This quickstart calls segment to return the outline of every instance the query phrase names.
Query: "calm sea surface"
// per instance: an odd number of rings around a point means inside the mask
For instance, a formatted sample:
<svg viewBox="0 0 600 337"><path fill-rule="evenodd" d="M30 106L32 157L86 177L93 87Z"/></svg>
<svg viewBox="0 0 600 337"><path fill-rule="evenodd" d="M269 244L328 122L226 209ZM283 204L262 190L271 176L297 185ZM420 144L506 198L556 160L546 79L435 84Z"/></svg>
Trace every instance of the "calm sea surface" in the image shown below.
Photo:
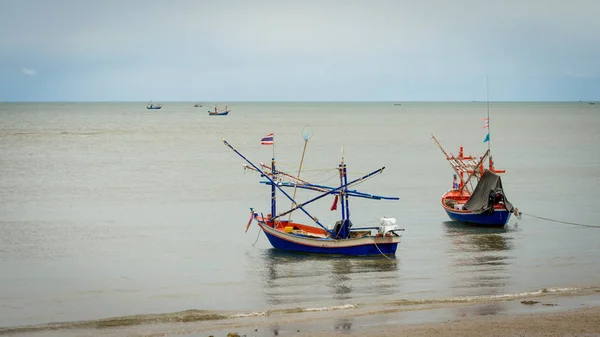
<svg viewBox="0 0 600 337"><path fill-rule="evenodd" d="M452 169L431 138L432 133L454 154L462 144L468 154L482 154L487 148L483 123L487 110L485 103L278 103L235 103L229 116L207 116L208 107L194 108L192 103L164 103L162 110L145 110L145 103L2 103L0 111L0 328L146 314L165 314L191 309L220 313L247 313L273 310L319 308L401 301L450 301L454 299L508 297L543 290L581 289L600 286L600 229L541 220L535 216L600 227L600 107L579 103L494 103L490 105L491 147L497 168L508 170L502 178L507 198L526 215L512 219L504 229L478 229L449 221L440 204L440 198L452 185ZM255 163L271 161L272 147L259 145L261 136L275 132L275 155L280 169L297 173L304 143L301 130L308 125L312 130L301 174L307 180L334 185L342 148L352 178L385 166L385 172L356 187L365 192L400 197L400 201L350 200L354 226L377 224L382 216L395 217L405 230L395 258L327 258L275 252L255 224L244 234L250 206L266 214L269 210L269 189L255 173L243 171L243 160L222 144L223 137ZM339 214L329 210L333 198L326 197L307 209L331 227ZM296 211L292 218L310 223L304 215ZM291 203L280 198L280 211ZM299 192L301 201L313 195Z"/></svg>

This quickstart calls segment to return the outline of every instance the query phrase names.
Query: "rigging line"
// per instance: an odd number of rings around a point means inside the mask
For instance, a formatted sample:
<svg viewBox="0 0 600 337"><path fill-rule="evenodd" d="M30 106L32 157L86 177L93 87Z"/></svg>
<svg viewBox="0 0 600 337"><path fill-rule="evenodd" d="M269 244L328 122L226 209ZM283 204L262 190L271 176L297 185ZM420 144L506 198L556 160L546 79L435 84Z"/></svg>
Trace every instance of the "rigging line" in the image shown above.
<svg viewBox="0 0 600 337"><path fill-rule="evenodd" d="M526 215L536 218L553 222L561 223L571 225L579 226L583 227L596 228L600 228L600 226L593 225L589 225L571 222L564 221L548 218L543 217L530 214L524 212L520 212L520 214Z"/></svg>
<svg viewBox="0 0 600 337"><path fill-rule="evenodd" d="M335 171L336 176L339 175L339 174L336 169L318 170L310 170L304 169L301 171L305 172L309 172L307 171L314 172L320 172L321 174ZM291 176L291 178L293 178L297 180L305 180L303 179L298 179L297 177L293 176L289 173L287 173L287 169L282 170L278 168L277 172L282 173L287 176ZM264 165L266 164L261 163L261 165L265 170L269 171L271 167ZM246 164L243 166L249 169L253 169L253 168ZM284 165L279 165L280 168Z"/></svg>
<svg viewBox="0 0 600 337"><path fill-rule="evenodd" d="M366 226L366 225L379 222L380 221L374 220L370 221L364 222L357 224L355 224L356 226L361 227Z"/></svg>
<svg viewBox="0 0 600 337"><path fill-rule="evenodd" d="M359 181L352 185L355 186L353 185L358 185L365 182L370 179L374 177L373 176L369 177L368 177ZM380 174L382 173L381 171Z"/></svg>
<svg viewBox="0 0 600 337"><path fill-rule="evenodd" d="M330 180L339 176L339 173L336 172L335 174L330 177L323 180L319 180L313 182L315 183L322 183Z"/></svg>
<svg viewBox="0 0 600 337"><path fill-rule="evenodd" d="M297 164L291 163L284 161L278 160L277 162L278 166L286 168L293 169L297 168ZM337 172L337 169L325 168L319 167L317 168L308 166L311 168L304 168L303 171L331 171L336 170Z"/></svg>
<svg viewBox="0 0 600 337"><path fill-rule="evenodd" d="M303 172L324 172L337 171L337 169L325 168L308 168L304 167L303 170ZM284 167L288 167L291 169L297 167L297 164L296 166L290 165L279 165Z"/></svg>

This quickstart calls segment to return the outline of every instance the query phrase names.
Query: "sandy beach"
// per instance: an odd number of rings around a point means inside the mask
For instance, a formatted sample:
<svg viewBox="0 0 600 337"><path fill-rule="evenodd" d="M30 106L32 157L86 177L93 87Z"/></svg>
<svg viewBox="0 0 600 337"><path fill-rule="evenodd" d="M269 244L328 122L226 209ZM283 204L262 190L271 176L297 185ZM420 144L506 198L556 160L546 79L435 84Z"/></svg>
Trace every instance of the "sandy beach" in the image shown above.
<svg viewBox="0 0 600 337"><path fill-rule="evenodd" d="M320 337L341 336L499 336L600 336L600 294L595 293L582 296L546 296L506 301L495 301L471 304L457 304L429 306L416 306L380 311L358 310L351 312L301 314L290 317L266 317L258 320L254 319L254 327L244 324L217 331L208 331L185 334L193 336L226 336L230 333L236 333L240 336L316 336Z"/></svg>
<svg viewBox="0 0 600 337"><path fill-rule="evenodd" d="M375 337L392 336L581 336L600 336L600 307L596 307L557 313L551 313L471 316L448 322L423 324L400 324L375 327L354 327L350 330L337 330L325 332L298 333L297 336L317 336L321 337L338 336L371 336Z"/></svg>

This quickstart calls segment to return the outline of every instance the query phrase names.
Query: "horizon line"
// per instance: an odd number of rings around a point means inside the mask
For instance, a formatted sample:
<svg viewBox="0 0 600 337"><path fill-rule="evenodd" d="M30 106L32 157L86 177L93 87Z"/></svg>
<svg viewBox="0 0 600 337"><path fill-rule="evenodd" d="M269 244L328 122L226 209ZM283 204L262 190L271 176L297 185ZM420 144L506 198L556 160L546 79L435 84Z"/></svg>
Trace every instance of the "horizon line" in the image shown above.
<svg viewBox="0 0 600 337"><path fill-rule="evenodd" d="M57 100L24 101L17 100L13 101L0 101L0 104L5 103L147 103L151 102L180 103L194 103L199 104L222 103L390 103L394 104L405 103L490 103L586 103L599 102L595 100L495 100L491 101L483 100L313 100L230 100L199 100L195 101L187 100L154 100L150 101L142 100Z"/></svg>

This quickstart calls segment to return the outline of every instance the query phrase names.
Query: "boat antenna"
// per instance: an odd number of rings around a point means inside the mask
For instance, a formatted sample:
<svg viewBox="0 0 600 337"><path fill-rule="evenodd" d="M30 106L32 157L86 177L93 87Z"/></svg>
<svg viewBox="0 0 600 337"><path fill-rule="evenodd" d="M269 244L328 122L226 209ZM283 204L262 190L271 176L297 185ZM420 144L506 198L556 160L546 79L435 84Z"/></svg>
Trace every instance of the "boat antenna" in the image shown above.
<svg viewBox="0 0 600 337"><path fill-rule="evenodd" d="M298 171L297 178L298 180L300 177L301 169L302 167L308 140L312 137L313 133L311 128L307 126L305 128L304 126L302 133L304 141L304 145L300 163ZM295 199L297 188L297 183L294 184L294 189L292 199L296 200ZM289 212L288 222L292 220L291 219L292 212ZM296 205L292 202L291 208L292 208Z"/></svg>
<svg viewBox="0 0 600 337"><path fill-rule="evenodd" d="M488 144L488 152L490 152L490 157L491 155L491 149L490 151L491 145L491 130L490 123L489 96L489 84L488 77L486 74L486 92L487 112L487 123L488 135L490 135L487 142Z"/></svg>

